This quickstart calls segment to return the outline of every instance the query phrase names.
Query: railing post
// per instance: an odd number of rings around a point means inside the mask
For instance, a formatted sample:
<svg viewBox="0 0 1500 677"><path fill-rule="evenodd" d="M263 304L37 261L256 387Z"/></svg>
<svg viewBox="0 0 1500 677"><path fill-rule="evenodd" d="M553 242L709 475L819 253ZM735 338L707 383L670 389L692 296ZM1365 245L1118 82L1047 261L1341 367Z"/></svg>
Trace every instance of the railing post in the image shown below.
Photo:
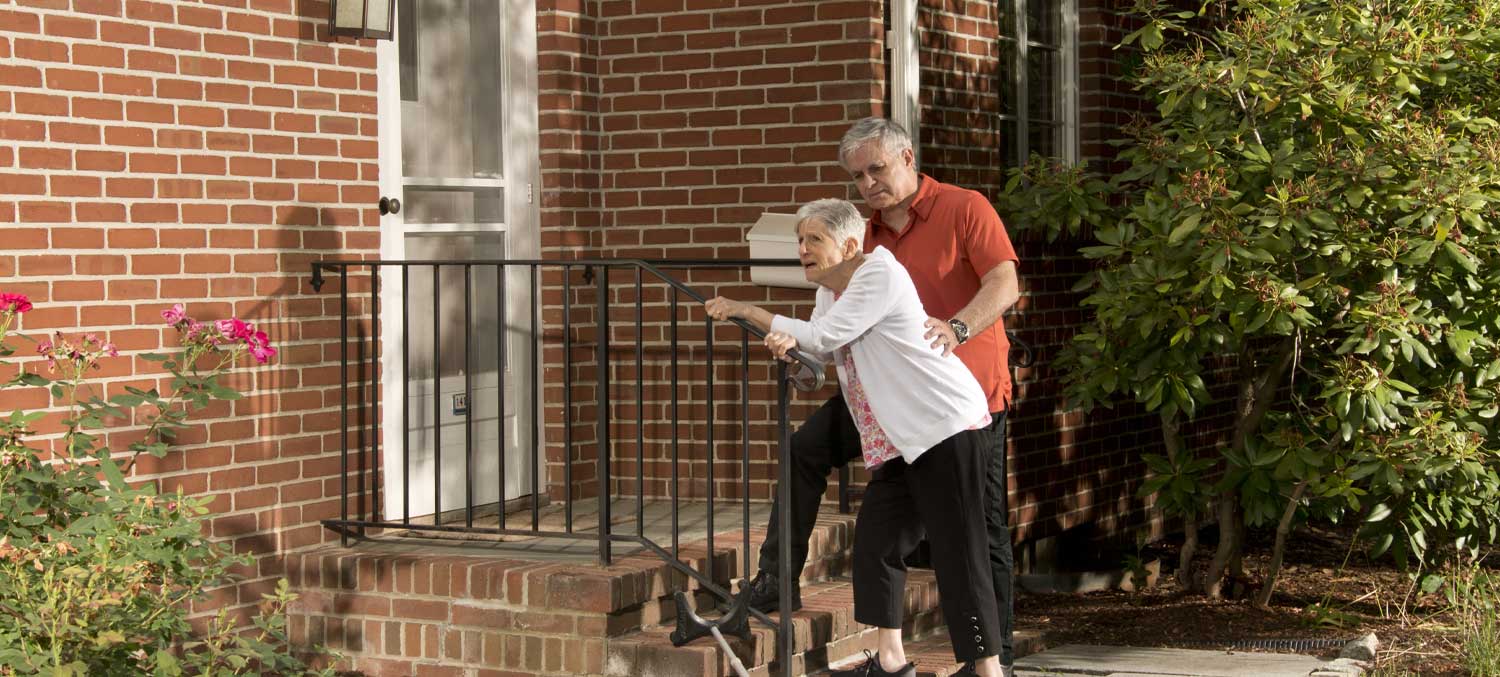
<svg viewBox="0 0 1500 677"><path fill-rule="evenodd" d="M341 398L340 504L341 520L349 521L348 491L349 407L349 360L348 356L349 346L348 265L339 267L340 277L340 311L341 367L340 376ZM346 547L350 544L347 530L341 530L341 546Z"/></svg>
<svg viewBox="0 0 1500 677"><path fill-rule="evenodd" d="M599 495L599 558L602 565L610 565L612 558L611 548L610 459L609 413L610 406L609 387L609 348L608 289L609 265L601 265L595 278L596 288L596 324L598 336L596 345L597 407L596 419L597 423Z"/></svg>
<svg viewBox="0 0 1500 677"><path fill-rule="evenodd" d="M780 534L778 558L779 580L781 581L779 607L781 611L777 639L784 677L793 677L792 659L794 647L792 596L793 587L787 577L793 574L790 544L792 535L791 506L791 484L792 478L790 433L788 415L789 402L788 373L787 363L777 359L778 427L779 447L777 500L780 504L778 529Z"/></svg>

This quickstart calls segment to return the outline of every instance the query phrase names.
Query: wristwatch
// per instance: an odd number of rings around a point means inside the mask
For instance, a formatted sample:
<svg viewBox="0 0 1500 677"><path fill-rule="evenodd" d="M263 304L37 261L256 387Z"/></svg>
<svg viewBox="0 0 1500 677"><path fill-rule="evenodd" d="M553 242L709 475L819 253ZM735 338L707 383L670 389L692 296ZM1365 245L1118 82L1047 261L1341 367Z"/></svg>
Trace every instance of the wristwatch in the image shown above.
<svg viewBox="0 0 1500 677"><path fill-rule="evenodd" d="M958 318L948 319L948 323L954 332L957 342L960 345L966 342L970 337L970 330L967 324Z"/></svg>

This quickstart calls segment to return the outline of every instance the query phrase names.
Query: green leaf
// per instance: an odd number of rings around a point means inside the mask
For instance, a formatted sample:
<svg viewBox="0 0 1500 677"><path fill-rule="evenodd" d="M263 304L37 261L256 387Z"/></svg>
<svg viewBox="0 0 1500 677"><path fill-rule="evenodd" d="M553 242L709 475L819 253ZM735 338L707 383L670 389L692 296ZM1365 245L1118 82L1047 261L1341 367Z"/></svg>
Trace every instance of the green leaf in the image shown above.
<svg viewBox="0 0 1500 677"><path fill-rule="evenodd" d="M1196 211L1184 219L1183 222L1174 228L1169 235L1168 242L1169 245L1177 245L1189 235L1195 231L1201 219L1202 215L1202 211Z"/></svg>
<svg viewBox="0 0 1500 677"><path fill-rule="evenodd" d="M1369 515L1367 515L1364 521L1367 523L1371 523L1383 521L1389 517L1393 512L1391 508L1385 503L1380 503L1371 507Z"/></svg>
<svg viewBox="0 0 1500 677"><path fill-rule="evenodd" d="M117 491L125 491L129 488L119 467L112 458L107 457L99 458L99 469L105 475L111 486Z"/></svg>

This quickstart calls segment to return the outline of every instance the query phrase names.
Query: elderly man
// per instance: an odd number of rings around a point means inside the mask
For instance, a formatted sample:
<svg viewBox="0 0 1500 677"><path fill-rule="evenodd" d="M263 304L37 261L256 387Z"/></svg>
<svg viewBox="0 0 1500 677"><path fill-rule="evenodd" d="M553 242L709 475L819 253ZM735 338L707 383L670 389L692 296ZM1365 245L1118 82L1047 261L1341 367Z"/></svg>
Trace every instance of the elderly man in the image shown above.
<svg viewBox="0 0 1500 677"><path fill-rule="evenodd" d="M853 670L832 672L835 677L915 677L915 666L906 660L901 634L904 608L905 557L925 532L933 544L933 562L955 659L970 663L958 676L998 677L1003 674L995 642L1000 622L987 565L984 470L992 449L988 431L991 420L986 394L967 367L954 355L930 346L928 318L909 273L884 246L863 253L864 220L850 202L828 199L810 203L798 211L798 253L808 280L820 285L810 320L772 315L760 307L719 297L704 304L709 316L745 318L768 332L765 342L779 358L795 347L817 361L836 364L841 390L871 476L856 525L853 584L856 621L877 627L877 652Z"/></svg>
<svg viewBox="0 0 1500 677"><path fill-rule="evenodd" d="M872 212L863 245L866 252L883 245L907 269L929 317L927 337L935 348L956 353L984 389L992 417L990 429L993 446L985 471L986 489L985 514L991 575L1000 617L999 643L1001 663L1009 668L1013 661L1013 553L1006 511L1005 416L1012 390L1007 360L1009 345L1000 316L1018 299L1017 257L1002 222L987 199L979 193L941 183L917 171L910 138L900 125L883 118L867 118L854 123L839 144L839 159ZM793 436L792 534L790 543L795 571L790 574L795 606L801 606L796 582L806 561L809 539L830 471L861 455L858 435L841 394L827 401ZM750 583L752 606L765 611L774 610L779 600L778 556L780 504L774 506L759 561L760 571Z"/></svg>

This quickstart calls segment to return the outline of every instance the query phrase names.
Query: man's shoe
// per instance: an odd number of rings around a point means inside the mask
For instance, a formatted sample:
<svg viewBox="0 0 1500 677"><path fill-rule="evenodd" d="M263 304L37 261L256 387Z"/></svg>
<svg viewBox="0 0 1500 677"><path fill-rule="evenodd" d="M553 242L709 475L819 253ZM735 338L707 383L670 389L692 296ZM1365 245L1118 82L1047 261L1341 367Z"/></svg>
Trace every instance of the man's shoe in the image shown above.
<svg viewBox="0 0 1500 677"><path fill-rule="evenodd" d="M878 653L872 653L866 649L865 654L866 660L855 668L844 670L833 670L829 672L830 677L915 677L916 673L914 663L909 662L901 669L895 672L888 672L881 667L878 658Z"/></svg>
<svg viewBox="0 0 1500 677"><path fill-rule="evenodd" d="M762 569L748 584L750 590L749 597L749 605L754 609L767 613L775 611L779 608L781 592L778 575ZM792 612L800 609L802 605L800 598L800 584L794 579L791 584Z"/></svg>

